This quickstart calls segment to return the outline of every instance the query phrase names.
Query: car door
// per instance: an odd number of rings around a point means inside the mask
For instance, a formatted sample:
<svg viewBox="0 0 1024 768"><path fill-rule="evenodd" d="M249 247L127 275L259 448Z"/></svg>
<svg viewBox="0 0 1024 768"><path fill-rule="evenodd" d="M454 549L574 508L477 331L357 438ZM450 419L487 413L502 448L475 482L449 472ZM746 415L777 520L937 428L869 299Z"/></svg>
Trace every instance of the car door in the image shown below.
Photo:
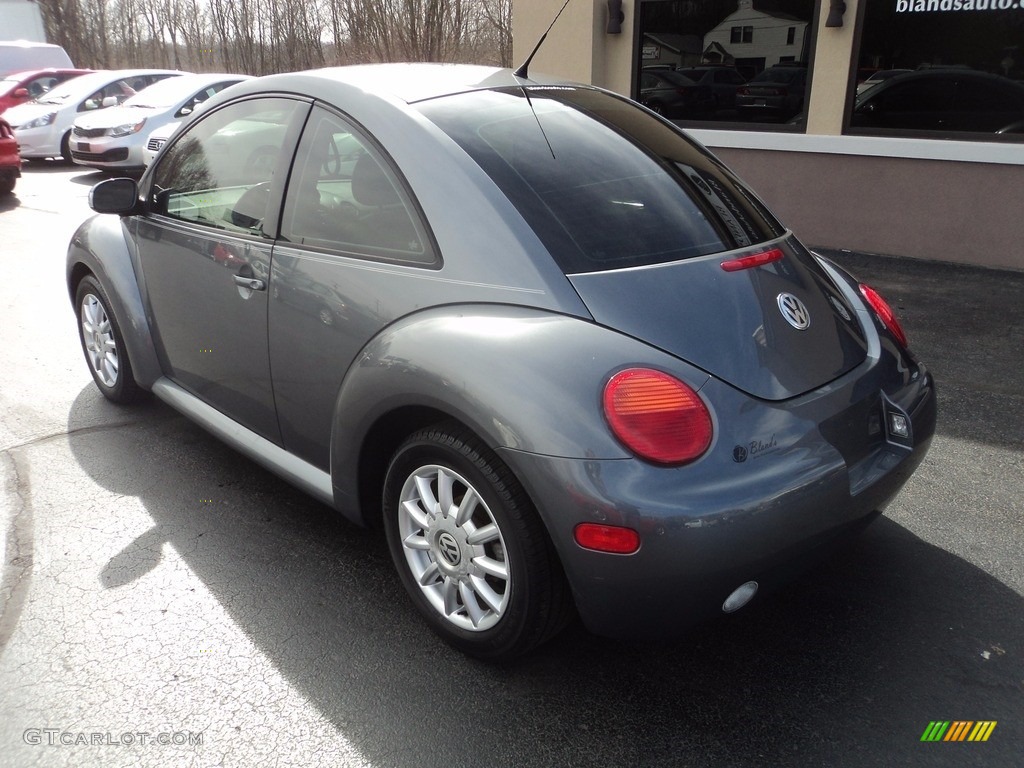
<svg viewBox="0 0 1024 768"><path fill-rule="evenodd" d="M145 192L150 213L136 219L136 240L143 273L143 285L159 354L166 376L214 407L269 440L280 441L270 377L267 342L268 285L273 242L284 181L309 104L296 98L250 98L218 108L187 128L161 156Z"/></svg>
<svg viewBox="0 0 1024 768"><path fill-rule="evenodd" d="M441 263L417 204L388 157L368 136L341 115L318 106L313 109L299 145L281 218L280 239L275 247L271 280L269 343L275 397L284 446L291 452L321 468L328 468L333 414L341 382L356 356L385 325L425 300L419 294Z"/></svg>

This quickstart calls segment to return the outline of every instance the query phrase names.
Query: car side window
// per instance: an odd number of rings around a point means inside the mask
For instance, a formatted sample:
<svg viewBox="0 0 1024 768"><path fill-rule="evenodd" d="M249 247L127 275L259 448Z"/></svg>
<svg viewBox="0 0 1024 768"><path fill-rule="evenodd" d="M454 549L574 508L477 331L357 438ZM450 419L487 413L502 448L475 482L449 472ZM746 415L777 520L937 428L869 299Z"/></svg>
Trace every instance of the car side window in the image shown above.
<svg viewBox="0 0 1024 768"><path fill-rule="evenodd" d="M216 111L194 124L162 155L154 173L150 198L153 212L208 227L232 232L263 235L262 226L271 196L271 185L292 119L298 110L308 108L304 103L286 99L273 98L242 101Z"/></svg>
<svg viewBox="0 0 1024 768"><path fill-rule="evenodd" d="M395 261L431 264L436 260L429 239L411 200L383 155L351 125L338 116L316 107L303 133L286 197L282 221L282 239L298 244Z"/></svg>

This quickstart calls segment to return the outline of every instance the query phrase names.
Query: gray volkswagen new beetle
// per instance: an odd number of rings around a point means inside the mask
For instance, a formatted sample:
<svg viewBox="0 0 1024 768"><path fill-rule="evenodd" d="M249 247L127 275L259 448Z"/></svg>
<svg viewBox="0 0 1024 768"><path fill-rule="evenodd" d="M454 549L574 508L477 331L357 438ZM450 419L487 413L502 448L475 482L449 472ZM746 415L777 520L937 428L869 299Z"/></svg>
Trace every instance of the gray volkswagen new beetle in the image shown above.
<svg viewBox="0 0 1024 768"><path fill-rule="evenodd" d="M114 178L94 186L89 201L99 215L82 224L70 244L66 273L89 369L104 396L124 404L149 391L242 452L360 524L382 527L402 581L422 617L448 642L472 655L496 660L520 654L551 637L576 613L593 632L616 637L666 636L708 616L732 612L877 516L923 459L936 425L933 377L911 354L897 318L878 293L804 247L728 169L674 126L625 98L587 86L522 78L507 70L453 65L379 65L269 76L235 86L214 97L168 143L140 181Z"/></svg>

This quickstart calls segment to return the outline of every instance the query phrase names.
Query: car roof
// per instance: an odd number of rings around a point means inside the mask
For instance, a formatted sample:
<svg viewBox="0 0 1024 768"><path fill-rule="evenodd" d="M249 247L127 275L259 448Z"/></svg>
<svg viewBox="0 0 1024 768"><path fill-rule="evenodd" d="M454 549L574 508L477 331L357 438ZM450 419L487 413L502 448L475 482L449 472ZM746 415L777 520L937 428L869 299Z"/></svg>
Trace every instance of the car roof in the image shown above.
<svg viewBox="0 0 1024 768"><path fill-rule="evenodd" d="M0 80L9 81L23 81L46 75L76 74L81 75L94 73L96 70L61 67L47 67L49 68L34 69L10 72L0 77Z"/></svg>
<svg viewBox="0 0 1024 768"><path fill-rule="evenodd" d="M509 69L479 65L418 63L397 63L393 64L371 64L328 68L260 77L237 86L233 93L239 93L239 87L260 93L276 89L284 91L296 89L304 92L318 84L325 91L331 91L333 85L354 87L367 93L386 95L409 104L438 97L476 90L535 85L565 84L565 81L542 76L532 76L528 79L519 78Z"/></svg>
<svg viewBox="0 0 1024 768"><path fill-rule="evenodd" d="M155 74L182 75L187 73L175 70L151 69L124 69L120 70L100 70L65 81L50 91L50 95L57 94L65 89L72 90L74 94L84 91L95 90L105 85L127 77Z"/></svg>

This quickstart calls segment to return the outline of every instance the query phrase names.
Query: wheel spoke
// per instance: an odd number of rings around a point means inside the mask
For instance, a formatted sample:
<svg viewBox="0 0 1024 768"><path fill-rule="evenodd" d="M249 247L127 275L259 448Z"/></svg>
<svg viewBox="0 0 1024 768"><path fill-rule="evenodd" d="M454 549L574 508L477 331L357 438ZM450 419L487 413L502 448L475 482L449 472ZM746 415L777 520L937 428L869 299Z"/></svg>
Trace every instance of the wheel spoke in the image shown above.
<svg viewBox="0 0 1024 768"><path fill-rule="evenodd" d="M434 495L431 485L431 478L418 475L415 479L416 490L424 510L430 517L436 517L439 511L438 502Z"/></svg>
<svg viewBox="0 0 1024 768"><path fill-rule="evenodd" d="M439 512L442 517L448 517L453 510L454 504L453 487L455 480L449 473L439 469L437 474L438 496L438 502Z"/></svg>
<svg viewBox="0 0 1024 768"><path fill-rule="evenodd" d="M403 502L402 507L406 514L415 524L420 529L425 530L429 528L430 522L430 518L421 505L421 500L417 498Z"/></svg>
<svg viewBox="0 0 1024 768"><path fill-rule="evenodd" d="M469 486L457 510L455 521L456 525L462 527L471 519L477 508L479 499L474 489Z"/></svg>
<svg viewBox="0 0 1024 768"><path fill-rule="evenodd" d="M474 591L493 612L500 613L502 609L503 596L499 594L483 579L472 575L471 580Z"/></svg>
<svg viewBox="0 0 1024 768"><path fill-rule="evenodd" d="M472 563L485 575L489 575L507 581L508 575L507 563L486 556L474 557Z"/></svg>
<svg viewBox="0 0 1024 768"><path fill-rule="evenodd" d="M468 543L472 545L480 545L500 539L500 533L496 525L490 523L473 531L467 538Z"/></svg>
<svg viewBox="0 0 1024 768"><path fill-rule="evenodd" d="M429 541L424 537L417 534L412 534L404 539L403 543L406 548L419 551L430 551L430 546Z"/></svg>
<svg viewBox="0 0 1024 768"><path fill-rule="evenodd" d="M445 577L442 588L444 601L444 611L445 615L450 616L456 613L460 608L458 596L459 591L458 584L455 580L450 577Z"/></svg>
<svg viewBox="0 0 1024 768"><path fill-rule="evenodd" d="M480 607L476 594L468 581L464 581L459 583L459 592L470 619L474 627L479 627L481 621L485 615L484 609Z"/></svg>
<svg viewBox="0 0 1024 768"><path fill-rule="evenodd" d="M439 575L439 570L436 562L431 561L418 579L420 585L425 587L433 585L436 581Z"/></svg>

